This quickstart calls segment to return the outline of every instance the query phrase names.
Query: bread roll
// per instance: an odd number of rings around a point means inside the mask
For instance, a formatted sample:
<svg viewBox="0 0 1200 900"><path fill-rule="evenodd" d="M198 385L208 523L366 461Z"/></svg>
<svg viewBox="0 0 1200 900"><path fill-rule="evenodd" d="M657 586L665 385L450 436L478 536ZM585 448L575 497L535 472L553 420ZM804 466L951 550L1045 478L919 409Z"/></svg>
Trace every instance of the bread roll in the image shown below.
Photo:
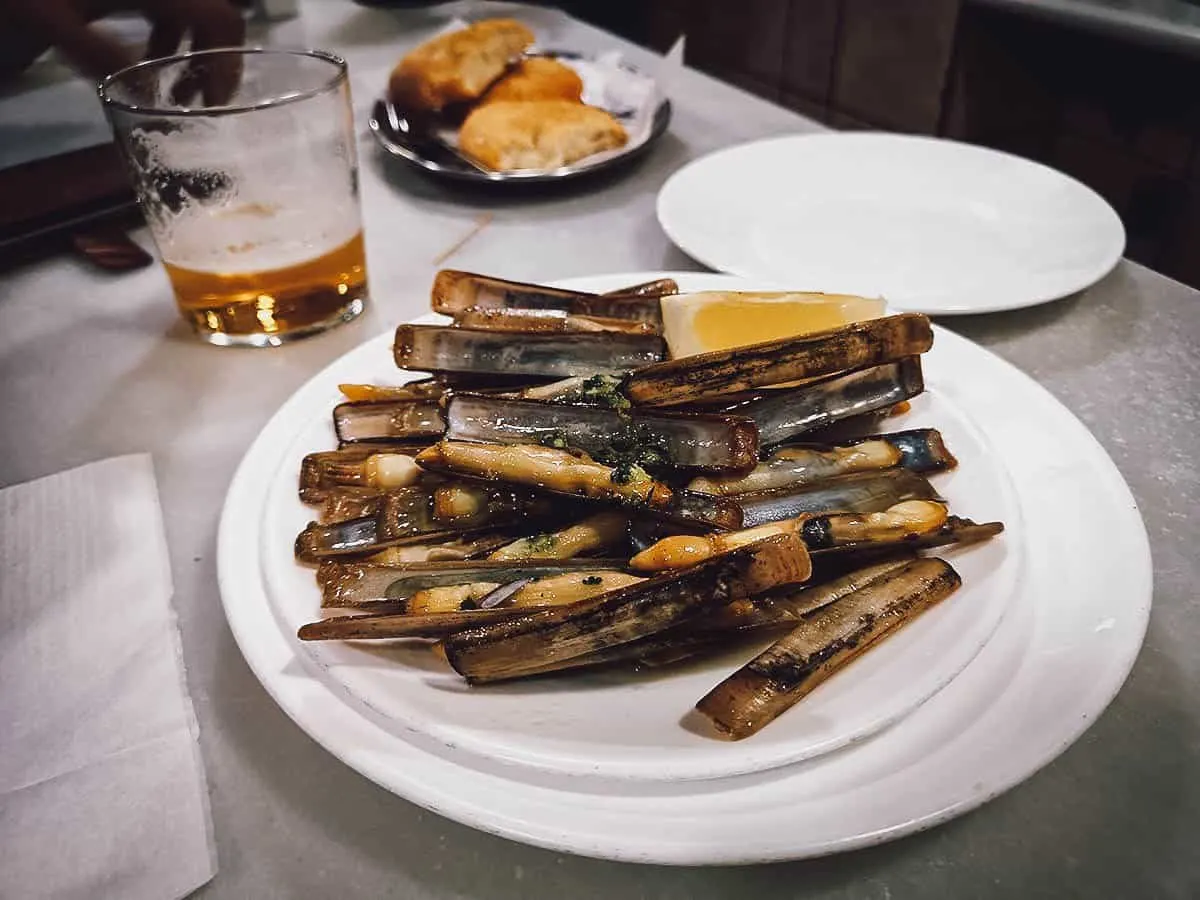
<svg viewBox="0 0 1200 900"><path fill-rule="evenodd" d="M470 113L460 129L459 144L462 150L490 168L501 171L524 169L555 169L598 152L623 146L628 139L625 128L604 110L564 100L500 101L480 106Z"/></svg>
<svg viewBox="0 0 1200 900"><path fill-rule="evenodd" d="M534 34L522 23L509 19L482 20L461 30L439 36L418 47L403 58L392 72L389 84L389 97L400 108L413 111L437 111L450 104L477 100L535 40Z"/></svg>
<svg viewBox="0 0 1200 900"><path fill-rule="evenodd" d="M582 79L575 70L552 58L534 57L522 60L512 71L502 77L487 91L481 102L515 101L559 99L575 102L581 102L583 87Z"/></svg>

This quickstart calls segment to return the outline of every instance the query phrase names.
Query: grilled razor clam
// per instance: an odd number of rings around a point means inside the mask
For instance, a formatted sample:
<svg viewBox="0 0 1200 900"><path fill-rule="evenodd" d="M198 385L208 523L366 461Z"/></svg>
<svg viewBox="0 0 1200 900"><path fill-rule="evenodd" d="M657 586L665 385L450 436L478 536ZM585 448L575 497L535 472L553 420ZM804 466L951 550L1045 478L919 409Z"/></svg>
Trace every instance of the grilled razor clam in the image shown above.
<svg viewBox="0 0 1200 900"><path fill-rule="evenodd" d="M506 445L474 443L459 441L443 441L418 454L417 461L422 467L433 471L524 486L571 497L580 497L635 507L657 516L724 528L741 527L739 507L726 499L672 490L635 465L609 467L561 450L535 445Z"/></svg>
<svg viewBox="0 0 1200 900"><path fill-rule="evenodd" d="M548 500L499 487L485 490L483 498L468 499L467 487L457 486L464 493L442 495L442 518L435 511L436 493L412 488L383 495L381 506L376 514L325 525L310 523L296 539L295 554L301 561L312 562L335 556L374 553L391 546L412 543L428 544L444 538L458 537L462 532L493 531L531 519L549 519L557 512ZM456 506L462 514L448 515Z"/></svg>
<svg viewBox="0 0 1200 900"><path fill-rule="evenodd" d="M451 397L443 414L447 424L445 439L506 444L535 444L583 451L598 462L613 465L633 461L646 468L666 467L711 471L747 470L754 466L758 452L758 432L751 420L719 415L689 415L632 412L628 415L602 407L568 405L457 393Z"/></svg>
<svg viewBox="0 0 1200 900"><path fill-rule="evenodd" d="M578 656L541 664L536 668L525 673L523 677L561 673L581 669L589 669L620 663L630 664L635 668L661 668L711 653L733 649L743 643L758 642L767 634L795 626L793 621L792 620L765 621L739 629L709 632L688 632L685 625L630 642L600 649Z"/></svg>
<svg viewBox="0 0 1200 900"><path fill-rule="evenodd" d="M378 515L380 534L385 540L396 534L406 535L414 528L428 527L467 531L507 526L522 522L526 517L544 520L555 513L554 505L549 499L503 485L488 485L476 483L451 483L436 485L430 493L410 489L385 493Z"/></svg>
<svg viewBox="0 0 1200 900"><path fill-rule="evenodd" d="M341 403L334 407L333 420L338 440L344 444L351 444L362 441L398 443L438 439L445 426L437 400L416 400L361 403Z"/></svg>
<svg viewBox="0 0 1200 900"><path fill-rule="evenodd" d="M513 308L539 310L558 310L569 314L592 315L661 323L661 311L656 290L648 285L635 286L630 292L599 295L507 280L454 270L442 270L436 274L432 289L432 308L436 311L453 317L469 309Z"/></svg>
<svg viewBox="0 0 1200 900"><path fill-rule="evenodd" d="M418 563L390 566L354 562L324 561L317 570L317 580L322 590L322 608L370 609L395 606L394 612L414 612L406 603L419 592L433 588L485 582L496 584L534 578L540 579L562 575L572 575L582 578L598 572L610 572L624 567L623 561L608 559L590 559L513 565L507 562L477 561Z"/></svg>
<svg viewBox="0 0 1200 900"><path fill-rule="evenodd" d="M801 536L810 550L824 549L843 546L874 544L891 544L909 541L920 536L936 532L948 521L945 503L927 500L909 500L896 504L881 512L869 513L842 513L818 515L803 519L799 526Z"/></svg>
<svg viewBox="0 0 1200 900"><path fill-rule="evenodd" d="M863 652L955 591L962 584L959 576L947 562L933 558L916 560L897 572L885 575L811 615L796 628L709 692L696 706L723 735L738 740L754 734Z"/></svg>
<svg viewBox="0 0 1200 900"><path fill-rule="evenodd" d="M656 667L694 658L705 653L729 649L739 641L760 640L764 634L784 628L795 628L805 615L839 600L872 581L903 568L915 558L912 553L860 568L837 579L817 585L806 585L778 596L770 595L735 600L710 614L694 618L674 628L631 642L548 664L531 674L544 674L623 661Z"/></svg>
<svg viewBox="0 0 1200 900"><path fill-rule="evenodd" d="M477 517L490 508L497 508L496 504L518 506L529 499L506 492L498 495L476 484L446 483L444 479L422 471L423 481L420 485L390 490L346 487L330 493L323 506L322 522L328 524L380 513L390 500L395 507L428 504L436 521L450 525L461 519Z"/></svg>
<svg viewBox="0 0 1200 900"><path fill-rule="evenodd" d="M677 535L664 538L632 558L628 564L634 571L661 571L685 568L701 560L762 539L770 535L792 533L798 534L810 551L845 545L893 544L937 531L948 520L944 504L932 501L914 500L899 503L882 512L864 514L842 513L807 515L741 530L705 535Z"/></svg>
<svg viewBox="0 0 1200 900"><path fill-rule="evenodd" d="M870 320L804 336L786 338L728 350L710 352L655 364L630 374L625 381L624 391L636 405L672 405L735 393L759 387L781 384L875 366L920 354L931 348L933 339L931 325L927 316L909 313Z"/></svg>
<svg viewBox="0 0 1200 900"><path fill-rule="evenodd" d="M362 559L362 563L383 566L396 566L417 563L458 561L483 558L493 551L512 542L513 534L501 532L466 536L457 536L439 543L390 546Z"/></svg>
<svg viewBox="0 0 1200 900"><path fill-rule="evenodd" d="M884 469L900 466L918 472L940 471L955 466L956 461L946 448L939 432L934 429L918 429L907 431L866 437L844 445L831 447L805 446L784 447L777 450L746 475L721 477L703 476L692 480L687 488L693 492L725 495L797 485L811 484L844 474Z"/></svg>
<svg viewBox="0 0 1200 900"><path fill-rule="evenodd" d="M336 616L303 625L298 631L298 637L305 641L338 640L373 640L415 638L438 639L457 632L530 615L530 610L499 608L455 613L442 613L424 616L381 613L377 614Z"/></svg>
<svg viewBox="0 0 1200 900"><path fill-rule="evenodd" d="M297 536L294 546L294 554L298 561L313 563L332 557L373 552L389 545L380 540L375 516L366 516L325 525L313 521ZM450 532L444 530L435 533L436 537L450 536ZM416 540L435 539L430 534ZM392 543L400 543L398 539Z"/></svg>
<svg viewBox="0 0 1200 900"><path fill-rule="evenodd" d="M338 385L339 390L349 402L388 402L422 400L435 400L440 398L444 392L444 386L431 378L411 382L398 386L384 386L368 384L344 383Z"/></svg>
<svg viewBox="0 0 1200 900"><path fill-rule="evenodd" d="M664 339L655 335L612 333L523 333L518 340L512 334L437 325L402 325L397 329L394 347L395 362L401 368L443 373L467 373L475 375L533 376L554 378L597 373L620 374L663 359L665 354Z"/></svg>
<svg viewBox="0 0 1200 900"><path fill-rule="evenodd" d="M611 550L626 545L629 517L617 511L604 511L555 531L526 536L500 547L488 555L489 560L506 562L535 559L560 560L571 559L586 554Z"/></svg>
<svg viewBox="0 0 1200 900"><path fill-rule="evenodd" d="M382 490L406 487L416 483L422 472L412 458L426 445L396 445L396 452L357 448L352 446L342 450L317 452L306 455L302 461L300 473L300 500L314 504L325 499L330 492L340 487L372 488Z"/></svg>
<svg viewBox="0 0 1200 900"><path fill-rule="evenodd" d="M418 615L470 610L476 608L516 607L521 608L542 608L562 606L641 582L646 579L625 572L610 569L587 572L564 573L536 579L520 579L495 582L475 582L427 588L417 592L407 601L407 612ZM496 594L506 583L515 589L494 606L487 606L489 598Z"/></svg>
<svg viewBox="0 0 1200 900"><path fill-rule="evenodd" d="M792 440L798 436L850 418L892 407L896 403L919 394L925 389L919 358L913 357L900 361L827 378L789 389L768 391L759 397L725 408L727 413L752 418L759 430L760 445L768 447Z"/></svg>
<svg viewBox="0 0 1200 900"><path fill-rule="evenodd" d="M863 437L853 443L860 444L877 440L885 441L901 452L900 466L919 473L936 472L955 468L958 464L957 460L946 446L943 437L937 429L929 428L920 428ZM909 405L905 401L901 406Z"/></svg>
<svg viewBox="0 0 1200 900"><path fill-rule="evenodd" d="M864 540L860 541L849 540L824 548L811 548L815 570L821 572L831 569L843 568L848 564L865 561L891 554L897 546L912 550L956 546L967 546L989 540L1004 531L1004 524L1000 522L976 523L972 520L950 515L941 526L921 534L902 537L897 541Z"/></svg>
<svg viewBox="0 0 1200 900"><path fill-rule="evenodd" d="M840 575L817 582L810 582L793 589L737 600L707 616L689 622L680 630L696 634L724 633L783 623L799 623L804 617L841 599L881 577L897 572L918 558L913 551L903 550L879 561L861 565Z"/></svg>
<svg viewBox="0 0 1200 900"><path fill-rule="evenodd" d="M842 512L869 513L883 511L906 500L940 500L937 492L925 477L904 469L888 469L875 472L865 472L841 476L813 485L750 492L722 498L736 503L742 511L742 527L748 528L771 522L795 518L805 513Z"/></svg>
<svg viewBox="0 0 1200 900"><path fill-rule="evenodd" d="M737 596L795 582L804 576L799 564L806 552L796 535L777 536L708 560L682 572L663 575L563 607L532 613L524 617L451 635L442 644L449 664L472 683L498 681L533 674L550 662L577 657L654 634L722 606Z"/></svg>
<svg viewBox="0 0 1200 900"><path fill-rule="evenodd" d="M455 316L455 325L466 329L512 332L600 333L611 332L630 334L660 334L658 327L651 323L603 317L570 315L555 312L506 309L469 310Z"/></svg>

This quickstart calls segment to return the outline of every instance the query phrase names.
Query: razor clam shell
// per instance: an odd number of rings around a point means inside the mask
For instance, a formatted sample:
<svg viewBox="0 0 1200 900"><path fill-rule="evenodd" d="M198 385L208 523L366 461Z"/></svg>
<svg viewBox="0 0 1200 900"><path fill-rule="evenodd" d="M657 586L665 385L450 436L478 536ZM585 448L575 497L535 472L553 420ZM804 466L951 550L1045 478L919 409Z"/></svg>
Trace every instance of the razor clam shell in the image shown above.
<svg viewBox="0 0 1200 900"><path fill-rule="evenodd" d="M866 650L955 591L962 584L959 576L947 562L933 558L914 561L897 572L885 575L812 614L793 630L710 691L696 706L723 735L739 740L757 732Z"/></svg>
<svg viewBox="0 0 1200 900"><path fill-rule="evenodd" d="M489 393L506 394L525 390L548 384L554 378L528 375L503 375L492 373L454 372L442 372L435 376L436 380L443 385L447 392L462 391L477 393Z"/></svg>
<svg viewBox="0 0 1200 900"><path fill-rule="evenodd" d="M925 352L932 346L933 336L929 319L922 314L907 313L862 322L819 333L776 340L734 349L701 354L655 364L630 374L624 386L625 392L634 403L645 405L674 405L748 390L876 366Z"/></svg>
<svg viewBox="0 0 1200 900"><path fill-rule="evenodd" d="M699 634L718 633L757 627L768 624L797 623L804 617L841 599L853 592L880 578L899 571L917 558L912 551L901 551L881 560L863 564L855 568L822 578L818 574L803 586L735 602L707 616L684 625L682 630Z"/></svg>
<svg viewBox="0 0 1200 900"><path fill-rule="evenodd" d="M652 479L646 483L646 495L662 495L668 498L661 502L640 501L628 496L619 496L616 492L602 496L590 496L569 489L556 487L538 472L532 469L524 480L503 480L497 475L475 466L450 465L442 455L419 459L419 464L428 470L449 474L461 479L476 480L493 484L502 483L542 492L549 496L568 498L584 504L592 503L613 506L626 510L638 510L654 517L678 523L684 526L731 529L741 527L742 519L741 507L733 499L670 489L665 485ZM489 448L489 452L498 447L512 448L507 452L520 453L522 445L495 445L456 441L443 443L465 447ZM610 468L597 463L590 463L598 472ZM425 453L443 448L440 443ZM549 448L538 447L538 451L554 452ZM571 456L564 451L557 451L565 457Z"/></svg>
<svg viewBox="0 0 1200 900"><path fill-rule="evenodd" d="M695 658L704 654L728 650L748 641L760 641L766 632L795 626L793 620L780 619L749 624L741 627L705 632L687 630L687 624L629 642L593 651L583 655L545 663L525 674L529 676L551 674L623 663L639 667L658 668Z"/></svg>
<svg viewBox="0 0 1200 900"><path fill-rule="evenodd" d="M724 498L736 502L742 511L742 527L746 528L812 513L847 512L862 513L881 512L905 500L942 500L927 479L906 469L889 469L841 476L817 484L744 493Z"/></svg>
<svg viewBox="0 0 1200 900"><path fill-rule="evenodd" d="M354 444L360 442L410 442L432 441L439 438L445 426L438 401L434 400L366 402L345 402L334 407L333 421L336 434L342 444Z"/></svg>
<svg viewBox="0 0 1200 900"><path fill-rule="evenodd" d="M488 489L486 506L475 515L443 519L434 515L434 487L430 490L409 488L383 494L377 514L325 525L310 523L296 539L295 556L302 561L311 562L334 556L372 553L390 546L409 543L432 543L442 538L459 537L468 532L492 531L532 521L545 521L569 512L557 504L536 496L502 487Z"/></svg>
<svg viewBox="0 0 1200 900"><path fill-rule="evenodd" d="M602 317L561 314L555 311L543 311L507 309L466 310L455 317L455 325L465 329L523 333L538 332L561 333L591 333L660 334L659 329L651 323Z"/></svg>
<svg viewBox="0 0 1200 900"><path fill-rule="evenodd" d="M446 439L514 444L541 443L559 436L571 447L585 452L598 461L611 464L621 461L612 457L613 438L627 432L639 441L645 441L664 452L664 466L709 471L746 470L754 465L758 454L757 431L751 420L728 416L637 413L628 416L603 407L558 404L455 393L445 411Z"/></svg>
<svg viewBox="0 0 1200 900"><path fill-rule="evenodd" d="M401 489L384 494L377 516L379 537L384 541L435 530L472 531L483 529L491 530L516 525L528 520L544 520L556 512L553 502L529 492L502 485L491 485L479 482L440 484L428 490ZM438 516L434 508L438 491L463 491L475 497L482 506L474 513L449 517Z"/></svg>
<svg viewBox="0 0 1200 900"><path fill-rule="evenodd" d="M532 333L516 334L433 325L402 325L397 329L394 347L395 362L400 368L437 372L530 376L555 378L594 373L621 374L662 359L666 353L663 338L653 335L602 333Z"/></svg>
<svg viewBox="0 0 1200 900"><path fill-rule="evenodd" d="M317 576L322 588L323 608L367 608L401 604L418 591L428 588L477 582L509 583L517 580L578 572L624 569L626 561L607 559L581 559L556 562L530 563L473 561L415 564L393 567L350 563L326 562L321 564Z"/></svg>
<svg viewBox="0 0 1200 900"><path fill-rule="evenodd" d="M530 614L528 609L499 608L495 609L430 614L417 616L402 614L378 614L338 616L303 625L298 631L298 638L305 641L336 640L370 640L414 638L431 639L443 638L456 632L505 621Z"/></svg>
<svg viewBox="0 0 1200 900"><path fill-rule="evenodd" d="M499 531L455 535L438 543L418 543L392 546L361 558L364 564L395 567L418 563L459 561L484 558L493 551L509 544L516 538L512 532Z"/></svg>
<svg viewBox="0 0 1200 900"><path fill-rule="evenodd" d="M353 443L339 450L314 452L306 455L301 463L299 497L305 503L321 503L332 493L346 487L363 487L360 476L344 474L348 464L362 463L370 456L382 453L414 456L429 443L423 442L415 444L390 444L384 447L375 444Z"/></svg>
<svg viewBox="0 0 1200 900"><path fill-rule="evenodd" d="M434 311L452 316L472 308L488 309L509 308L540 310L557 310L572 314L601 316L661 323L661 310L653 283L635 286L631 291L599 295L507 280L454 270L441 270L435 277L431 298Z"/></svg>
<svg viewBox="0 0 1200 900"><path fill-rule="evenodd" d="M850 442L850 446L874 440L886 441L901 453L901 466L917 473L930 473L951 469L957 466L957 460L946 446L941 432L934 428L920 428L865 436Z"/></svg>
<svg viewBox="0 0 1200 900"><path fill-rule="evenodd" d="M444 646L449 664L472 683L503 680L533 674L550 662L577 657L654 634L724 605L736 596L738 580L748 575L758 555L780 554L783 543L765 541L709 559L687 570L647 579L643 582L564 607L447 637Z"/></svg>
<svg viewBox="0 0 1200 900"><path fill-rule="evenodd" d="M368 516L327 525L311 522L296 538L294 552L297 559L306 562L315 562L328 557L369 552L387 546L379 540L375 516Z"/></svg>
<svg viewBox="0 0 1200 900"><path fill-rule="evenodd" d="M372 488L341 487L326 493L321 512L321 523L331 524L357 518L376 515L382 504L383 491Z"/></svg>
<svg viewBox="0 0 1200 900"><path fill-rule="evenodd" d="M826 427L836 422L887 408L921 393L925 389L919 357L912 357L901 361L839 375L786 390L771 391L760 397L725 408L726 413L752 418L758 427L760 446L771 447L792 440L802 434Z"/></svg>

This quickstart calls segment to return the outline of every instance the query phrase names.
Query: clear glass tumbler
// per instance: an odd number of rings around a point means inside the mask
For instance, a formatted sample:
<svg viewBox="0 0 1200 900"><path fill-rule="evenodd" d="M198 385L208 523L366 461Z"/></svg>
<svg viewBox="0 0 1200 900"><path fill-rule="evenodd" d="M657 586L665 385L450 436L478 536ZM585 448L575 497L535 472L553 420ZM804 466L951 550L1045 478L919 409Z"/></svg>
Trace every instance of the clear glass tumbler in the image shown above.
<svg viewBox="0 0 1200 900"><path fill-rule="evenodd" d="M362 312L367 286L352 109L345 61L324 52L245 48L205 51L143 62L107 77L99 86L100 99L131 171L138 199L171 282L180 311L201 338L218 345L270 346L325 330Z"/></svg>

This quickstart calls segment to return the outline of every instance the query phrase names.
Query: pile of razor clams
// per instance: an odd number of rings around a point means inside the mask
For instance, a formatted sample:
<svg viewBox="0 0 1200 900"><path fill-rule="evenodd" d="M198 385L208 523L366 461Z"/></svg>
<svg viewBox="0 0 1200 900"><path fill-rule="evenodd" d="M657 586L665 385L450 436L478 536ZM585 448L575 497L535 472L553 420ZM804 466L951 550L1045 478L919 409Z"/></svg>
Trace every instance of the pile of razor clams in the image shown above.
<svg viewBox="0 0 1200 900"><path fill-rule="evenodd" d="M929 319L919 314L893 315L819 333L668 360L658 298L679 291L673 280L655 281L607 294L592 294L442 270L432 287L432 309L453 318L452 325L401 325L394 340L395 363L428 376L396 387L347 383L333 417L339 448L307 455L300 472L300 498L321 511L295 541L297 560L316 565L324 617L299 629L301 640L423 640L472 685L606 666L640 670L772 643L696 703L718 734L740 740L757 732L849 662L955 591L962 581L950 564L920 551L988 540L1004 528L951 515L928 477L957 465L937 429L885 430L923 388L921 357L934 341Z"/></svg>

